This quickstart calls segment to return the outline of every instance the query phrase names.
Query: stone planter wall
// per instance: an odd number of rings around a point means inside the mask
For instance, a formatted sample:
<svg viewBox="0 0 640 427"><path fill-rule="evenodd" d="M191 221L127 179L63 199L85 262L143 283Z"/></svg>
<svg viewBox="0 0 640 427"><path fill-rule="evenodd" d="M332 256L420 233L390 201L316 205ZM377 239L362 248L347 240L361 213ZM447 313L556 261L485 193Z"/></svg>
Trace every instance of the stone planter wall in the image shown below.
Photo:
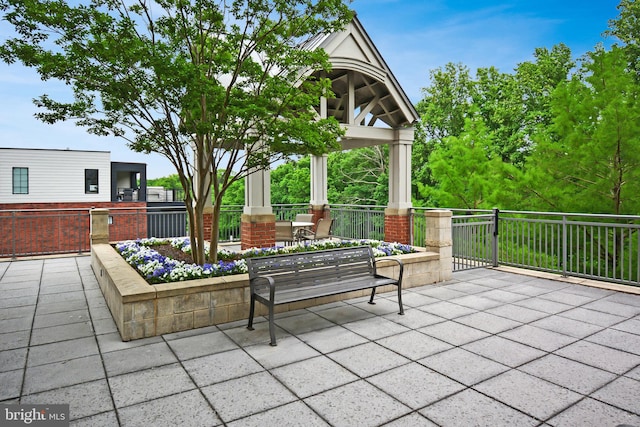
<svg viewBox="0 0 640 427"><path fill-rule="evenodd" d="M219 324L248 318L249 308L249 287L247 274L154 285L149 285L117 252L110 244L103 243L92 245L92 266L123 341L125 341ZM448 279L441 276L439 254L430 252L421 252L398 256L404 263L403 289L437 282ZM275 311L283 312L367 295L371 292L366 290L278 306ZM398 276L397 263L382 260L378 265L380 274ZM266 310L262 304L256 304L256 315L266 315ZM394 286L388 286L376 292L388 292L397 290Z"/></svg>

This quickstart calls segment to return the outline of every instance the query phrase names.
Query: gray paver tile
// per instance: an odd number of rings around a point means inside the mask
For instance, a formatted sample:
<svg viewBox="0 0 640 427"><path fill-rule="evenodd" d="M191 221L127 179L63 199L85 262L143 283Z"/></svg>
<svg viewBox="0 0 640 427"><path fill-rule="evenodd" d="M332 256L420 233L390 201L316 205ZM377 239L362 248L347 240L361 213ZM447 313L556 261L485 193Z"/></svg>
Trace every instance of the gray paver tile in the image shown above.
<svg viewBox="0 0 640 427"><path fill-rule="evenodd" d="M474 283L463 281L446 286L450 289L461 292L465 294L475 294L484 292L492 290L492 289L488 283L489 279L482 279L482 283L488 285L486 286Z"/></svg>
<svg viewBox="0 0 640 427"><path fill-rule="evenodd" d="M26 317L33 318L35 311L35 304L30 306L24 306L8 308L0 308L0 319L4 320L9 319L19 318Z"/></svg>
<svg viewBox="0 0 640 427"><path fill-rule="evenodd" d="M270 344L270 335L268 322L264 321L260 318L261 320L256 322L257 319L254 319L253 330L247 330L247 321L241 322L241 326L234 327L229 329L221 328L226 335L230 338L238 345L244 347L254 345ZM292 336L281 328L276 325L275 332L277 342L280 342L281 338Z"/></svg>
<svg viewBox="0 0 640 427"><path fill-rule="evenodd" d="M32 306L36 304L37 298L36 296L23 296L19 297L9 298L4 298L0 299L0 309L14 308L18 307L27 306Z"/></svg>
<svg viewBox="0 0 640 427"><path fill-rule="evenodd" d="M294 316L290 316L276 319L275 323L282 328L292 334L300 334L335 326L335 324L313 312L307 311Z"/></svg>
<svg viewBox="0 0 640 427"><path fill-rule="evenodd" d="M399 316L399 305L397 301L397 296L394 298L388 298L387 295L389 294L381 294L374 299L374 304L369 304L367 299L353 304L354 306L373 314L380 316L387 315L393 313ZM403 299L403 307L407 307L404 303L404 297Z"/></svg>
<svg viewBox="0 0 640 427"><path fill-rule="evenodd" d="M388 423L384 424L384 427L437 427L437 425L426 418L420 414L415 412L397 419Z"/></svg>
<svg viewBox="0 0 640 427"><path fill-rule="evenodd" d="M332 360L324 356L320 356L273 369L271 373L281 381L292 391L299 397L303 398L358 380L359 378Z"/></svg>
<svg viewBox="0 0 640 427"><path fill-rule="evenodd" d="M374 314L352 305L342 305L324 310L318 310L316 313L328 320L338 324L344 324L372 317L374 316Z"/></svg>
<svg viewBox="0 0 640 427"><path fill-rule="evenodd" d="M585 395L590 393L616 378L615 374L568 359L551 354L539 359L535 360L518 368L519 370Z"/></svg>
<svg viewBox="0 0 640 427"><path fill-rule="evenodd" d="M640 307L640 295L636 295L622 292L617 293L609 292L610 295L603 300L611 301L623 304L631 305L636 307Z"/></svg>
<svg viewBox="0 0 640 427"><path fill-rule="evenodd" d="M495 334L511 329L515 328L522 325L522 323L485 312L479 312L457 318L456 317L455 321L490 333Z"/></svg>
<svg viewBox="0 0 640 427"><path fill-rule="evenodd" d="M16 398L20 397L24 371L21 369L9 371L0 372L0 384L3 384L0 388L0 401Z"/></svg>
<svg viewBox="0 0 640 427"><path fill-rule="evenodd" d="M614 373L621 374L640 364L640 356L635 355L594 343L586 341L580 341L558 350L555 353L561 356L595 367Z"/></svg>
<svg viewBox="0 0 640 427"><path fill-rule="evenodd" d="M410 362L408 359L393 352L375 343L367 343L365 344L328 354L329 357L335 361L361 377L367 377Z"/></svg>
<svg viewBox="0 0 640 427"><path fill-rule="evenodd" d="M503 289L495 289L490 291L482 293L481 295L483 298L487 298L505 303L509 303L522 300L527 299L527 295L520 294L515 292L511 292Z"/></svg>
<svg viewBox="0 0 640 427"><path fill-rule="evenodd" d="M523 323L528 323L549 316L549 313L544 312L510 304L507 304L486 310L485 312Z"/></svg>
<svg viewBox="0 0 640 427"><path fill-rule="evenodd" d="M448 396L458 392L466 387L418 363L412 363L410 364L401 366L368 378L368 382L370 382L413 409L417 409Z"/></svg>
<svg viewBox="0 0 640 427"><path fill-rule="evenodd" d="M596 298L575 294L577 293L566 292L566 288L561 291L556 291L540 295L540 298L557 302L570 305L575 307L580 306L591 302Z"/></svg>
<svg viewBox="0 0 640 427"><path fill-rule="evenodd" d="M624 321L625 317L620 316L587 309L582 307L579 307L559 314L560 316L569 318L583 322L593 324L604 327L608 327L617 323Z"/></svg>
<svg viewBox="0 0 640 427"><path fill-rule="evenodd" d="M21 400L22 403L41 404L51 404L68 403L70 406L70 419L73 420L90 416L115 409L114 408L106 379L99 380L56 389L39 393L23 396Z"/></svg>
<svg viewBox="0 0 640 427"><path fill-rule="evenodd" d="M638 403L640 400L640 381L625 377L621 377L592 394L591 396L595 398L638 415L640 415L640 406Z"/></svg>
<svg viewBox="0 0 640 427"><path fill-rule="evenodd" d="M94 333L92 326L90 322L84 322L80 323L74 323L66 325L62 325L36 329L33 328L30 345L38 345L86 337L92 337Z"/></svg>
<svg viewBox="0 0 640 427"><path fill-rule="evenodd" d="M627 332L611 329L607 329L586 338L587 341L593 342L620 350L640 355L640 335L632 334Z"/></svg>
<svg viewBox="0 0 640 427"><path fill-rule="evenodd" d="M466 315L471 314L477 311L477 310L448 302L443 300L442 302L431 304L427 306L422 308L422 310L428 313L447 319L454 319L458 317Z"/></svg>
<svg viewBox="0 0 640 427"><path fill-rule="evenodd" d="M28 362L28 366L35 366L72 359L99 354L97 343L94 337L86 337L72 340L57 342L36 346L31 346L29 350Z"/></svg>
<svg viewBox="0 0 640 427"><path fill-rule="evenodd" d="M30 331L16 331L18 332L4 333L0 334L0 351L15 349L25 347L29 344Z"/></svg>
<svg viewBox="0 0 640 427"><path fill-rule="evenodd" d="M120 420L123 426L176 426L187 427L214 426L222 424L216 414L199 391L193 390L170 396L164 397L123 408L118 410Z"/></svg>
<svg viewBox="0 0 640 427"><path fill-rule="evenodd" d="M536 418L543 420L567 408L583 397L576 393L548 382L516 370L511 370L477 385L473 388L485 394L494 397L504 403Z"/></svg>
<svg viewBox="0 0 640 427"><path fill-rule="evenodd" d="M603 327L596 325L578 321L565 317L554 315L547 317L531 323L531 326L533 326L567 335L577 338L583 338L589 335L591 335L603 329Z"/></svg>
<svg viewBox="0 0 640 427"><path fill-rule="evenodd" d="M297 337L319 352L324 354L362 344L368 341L367 339L341 326L335 326L331 328L311 332L300 335Z"/></svg>
<svg viewBox="0 0 640 427"><path fill-rule="evenodd" d="M626 373L625 376L640 381L640 366Z"/></svg>
<svg viewBox="0 0 640 427"><path fill-rule="evenodd" d="M542 295L550 292L550 290L543 288L530 285L526 284L514 284L502 289L505 291L516 293L523 295L526 295L532 297Z"/></svg>
<svg viewBox="0 0 640 427"><path fill-rule="evenodd" d="M567 345L576 341L578 339L566 335L528 325L523 325L521 327L504 332L498 335L542 350L550 352Z"/></svg>
<svg viewBox="0 0 640 427"><path fill-rule="evenodd" d="M85 299L76 299L74 300L65 301L46 303L48 304L39 304L36 311L36 315L42 315L56 313L73 311L87 309L87 304Z"/></svg>
<svg viewBox="0 0 640 427"><path fill-rule="evenodd" d="M118 331L117 326L111 317L107 319L93 319L92 324L96 335L99 335L111 333L117 333Z"/></svg>
<svg viewBox="0 0 640 427"><path fill-rule="evenodd" d="M0 372L5 372L18 369L24 369L26 363L27 351L27 347L15 349L10 350L0 351Z"/></svg>
<svg viewBox="0 0 640 427"><path fill-rule="evenodd" d="M591 398L586 398L549 420L548 424L555 427L572 427L599 426L640 425L640 417Z"/></svg>
<svg viewBox="0 0 640 427"><path fill-rule="evenodd" d="M372 385L364 381L358 381L305 399L306 403L333 425L361 427L378 426L399 417L411 412L410 408L399 402Z"/></svg>
<svg viewBox="0 0 640 427"><path fill-rule="evenodd" d="M456 346L458 346L487 337L489 334L478 329L477 329L451 321L447 321L419 329L418 331L426 334Z"/></svg>
<svg viewBox="0 0 640 427"><path fill-rule="evenodd" d="M233 379L242 376L264 371L264 368L242 350L237 349L229 351L217 353L202 357L188 360L183 363L187 371L199 387L201 387Z"/></svg>
<svg viewBox="0 0 640 427"><path fill-rule="evenodd" d="M445 301L467 295L463 292L457 291L447 286L430 285L432 286L425 286L418 288L411 288L414 292L430 297Z"/></svg>
<svg viewBox="0 0 640 427"><path fill-rule="evenodd" d="M511 367L515 367L545 355L545 352L507 339L499 336L492 336L463 346L463 348L497 362Z"/></svg>
<svg viewBox="0 0 640 427"><path fill-rule="evenodd" d="M573 293L579 295L590 297L596 299L603 298L607 296L615 293L614 291L592 287L590 286L575 284L573 284L563 289L564 292Z"/></svg>
<svg viewBox="0 0 640 427"><path fill-rule="evenodd" d="M135 372L108 378L116 408L120 408L163 397L191 390L196 388L194 384L181 366L175 364L163 366L158 368Z"/></svg>
<svg viewBox="0 0 640 427"><path fill-rule="evenodd" d="M82 323L90 321L89 312L87 309L72 311L34 316L33 328L43 328L64 325L75 323Z"/></svg>
<svg viewBox="0 0 640 427"><path fill-rule="evenodd" d="M603 299L585 305L584 308L593 310L603 312L608 314L617 315L628 317L632 317L640 314L640 306L636 306L625 304Z"/></svg>
<svg viewBox="0 0 640 427"><path fill-rule="evenodd" d="M418 362L434 370L447 376L468 386L474 385L509 369L509 367L460 348L453 348L453 349L419 360Z"/></svg>
<svg viewBox="0 0 640 427"><path fill-rule="evenodd" d="M450 344L417 331L411 331L400 334L398 334L378 340L377 343L414 361L445 350L452 348Z"/></svg>
<svg viewBox="0 0 640 427"><path fill-rule="evenodd" d="M210 333L195 335L168 341L168 344L175 353L179 360L185 360L239 348L238 346L222 332L216 331Z"/></svg>
<svg viewBox="0 0 640 427"><path fill-rule="evenodd" d="M486 298L481 295L469 295L451 300L450 302L466 307L477 310L484 310L502 305L504 303L492 299Z"/></svg>
<svg viewBox="0 0 640 427"><path fill-rule="evenodd" d="M403 292L402 297L402 301L406 311L407 307L419 307L439 302L440 300L434 297L427 296L420 293L409 290ZM396 301L397 297L392 300Z"/></svg>
<svg viewBox="0 0 640 427"><path fill-rule="evenodd" d="M319 427L328 426L328 424L307 406L301 402L297 401L279 407L228 423L227 427L253 427L276 426L292 426Z"/></svg>
<svg viewBox="0 0 640 427"><path fill-rule="evenodd" d="M8 333L22 331L27 331L31 329L31 318L24 317L22 318L15 318L4 320L0 320L0 330L4 333Z"/></svg>
<svg viewBox="0 0 640 427"><path fill-rule="evenodd" d="M370 340L375 340L409 331L409 328L382 317L374 317L376 318L366 319L359 321L349 323L341 325L359 335L361 335Z"/></svg>
<svg viewBox="0 0 640 427"><path fill-rule="evenodd" d="M104 364L108 375L113 376L120 375L125 373L168 365L177 362L177 359L166 343L158 343L105 353L103 354Z"/></svg>
<svg viewBox="0 0 640 427"><path fill-rule="evenodd" d="M231 380L211 386L204 387L202 391L224 422L228 422L295 401L296 397L279 382L265 371Z"/></svg>
<svg viewBox="0 0 640 427"><path fill-rule="evenodd" d="M419 308L405 308L405 314L401 316L394 314L384 316L384 318L405 326L409 328L414 329L445 321L445 319L422 310L428 310L428 306L423 306Z"/></svg>
<svg viewBox="0 0 640 427"><path fill-rule="evenodd" d="M31 394L44 391L101 379L105 377L101 359L99 355L90 356L37 366L29 367L26 370L24 385L24 394Z"/></svg>
<svg viewBox="0 0 640 427"><path fill-rule="evenodd" d="M628 320L615 325L611 328L638 335L640 335L640 318L636 317L636 318Z"/></svg>
<svg viewBox="0 0 640 427"><path fill-rule="evenodd" d="M103 354L105 353L147 345L155 343L163 342L162 337L159 336L129 341L123 341L118 333L108 333L106 334L98 335L97 338L100 350Z"/></svg>
<svg viewBox="0 0 640 427"><path fill-rule="evenodd" d="M575 307L570 305L548 300L541 299L536 297L524 300L514 302L513 304L527 308L548 313L551 314L555 314L567 311Z"/></svg>
<svg viewBox="0 0 640 427"><path fill-rule="evenodd" d="M114 411L106 412L89 417L71 421L70 426L77 427L120 427L116 414L114 409Z"/></svg>
<svg viewBox="0 0 640 427"><path fill-rule="evenodd" d="M280 366L290 363L306 359L320 355L319 352L294 336L288 336L278 340L278 346L272 346L268 344L255 345L244 348L246 352L263 366L268 369L274 368Z"/></svg>
<svg viewBox="0 0 640 427"><path fill-rule="evenodd" d="M420 413L433 420L440 425L465 427L470 426L490 426L495 427L506 426L538 426L538 421L500 402L483 395L472 389L468 389L438 402L421 410Z"/></svg>

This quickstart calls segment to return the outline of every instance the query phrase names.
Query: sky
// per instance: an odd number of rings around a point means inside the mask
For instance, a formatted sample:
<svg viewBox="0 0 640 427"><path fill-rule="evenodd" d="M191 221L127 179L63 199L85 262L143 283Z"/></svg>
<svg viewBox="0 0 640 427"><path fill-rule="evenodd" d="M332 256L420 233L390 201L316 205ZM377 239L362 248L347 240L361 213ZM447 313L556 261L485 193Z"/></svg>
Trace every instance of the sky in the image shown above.
<svg viewBox="0 0 640 427"><path fill-rule="evenodd" d="M534 48L543 47L550 49L558 43L567 44L576 59L592 49L599 43L610 44L611 40L603 38L602 33L607 29L609 20L617 17L617 0L376 0L354 0L351 5L371 39L412 102L417 103L421 98L423 88L429 86L429 72L450 62L464 64L474 73L477 68L493 66L504 72L512 72L519 63L533 60ZM127 148L123 140L111 137L97 137L70 123L44 124L33 117L37 110L31 100L45 93L56 99L70 96L69 88L57 82L42 82L35 71L16 64L8 65L0 62L0 147L61 149L111 151L111 161L147 163L147 178L156 178L176 173L172 165L160 155L136 153ZM9 32L6 22L0 21L0 37L5 38Z"/></svg>

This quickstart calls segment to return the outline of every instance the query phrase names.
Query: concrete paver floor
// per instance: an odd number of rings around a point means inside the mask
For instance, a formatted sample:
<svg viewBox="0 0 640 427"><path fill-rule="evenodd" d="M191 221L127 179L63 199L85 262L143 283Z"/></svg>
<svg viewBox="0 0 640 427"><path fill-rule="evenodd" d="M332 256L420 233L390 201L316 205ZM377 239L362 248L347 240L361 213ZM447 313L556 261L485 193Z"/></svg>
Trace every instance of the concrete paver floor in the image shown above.
<svg viewBox="0 0 640 427"><path fill-rule="evenodd" d="M71 425L102 426L273 426L472 426L615 426L621 424L640 426L640 296L491 269L481 269L456 273L450 282L404 290L405 316L398 316L394 294L380 294L372 307L363 298L277 315L278 347L270 347L267 323L259 318L254 332L246 329L245 321L122 343L91 269L89 256L0 262L0 403L70 403Z"/></svg>

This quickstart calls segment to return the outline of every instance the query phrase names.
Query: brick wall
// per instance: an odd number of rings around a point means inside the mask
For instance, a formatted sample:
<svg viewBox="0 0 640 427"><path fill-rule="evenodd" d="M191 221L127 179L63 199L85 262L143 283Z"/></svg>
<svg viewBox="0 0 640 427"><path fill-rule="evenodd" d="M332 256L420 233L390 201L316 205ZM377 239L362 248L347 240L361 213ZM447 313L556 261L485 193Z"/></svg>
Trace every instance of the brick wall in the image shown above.
<svg viewBox="0 0 640 427"><path fill-rule="evenodd" d="M140 202L78 202L76 203L36 203L0 204L0 257L6 257L66 253L81 253L90 251L89 235L90 231L89 209L94 208L108 208L113 221L110 227L110 241L131 239L147 237L146 202Z"/></svg>
<svg viewBox="0 0 640 427"><path fill-rule="evenodd" d="M385 215L385 241L390 242L396 242L406 244L410 244L410 223L411 217L407 215Z"/></svg>

